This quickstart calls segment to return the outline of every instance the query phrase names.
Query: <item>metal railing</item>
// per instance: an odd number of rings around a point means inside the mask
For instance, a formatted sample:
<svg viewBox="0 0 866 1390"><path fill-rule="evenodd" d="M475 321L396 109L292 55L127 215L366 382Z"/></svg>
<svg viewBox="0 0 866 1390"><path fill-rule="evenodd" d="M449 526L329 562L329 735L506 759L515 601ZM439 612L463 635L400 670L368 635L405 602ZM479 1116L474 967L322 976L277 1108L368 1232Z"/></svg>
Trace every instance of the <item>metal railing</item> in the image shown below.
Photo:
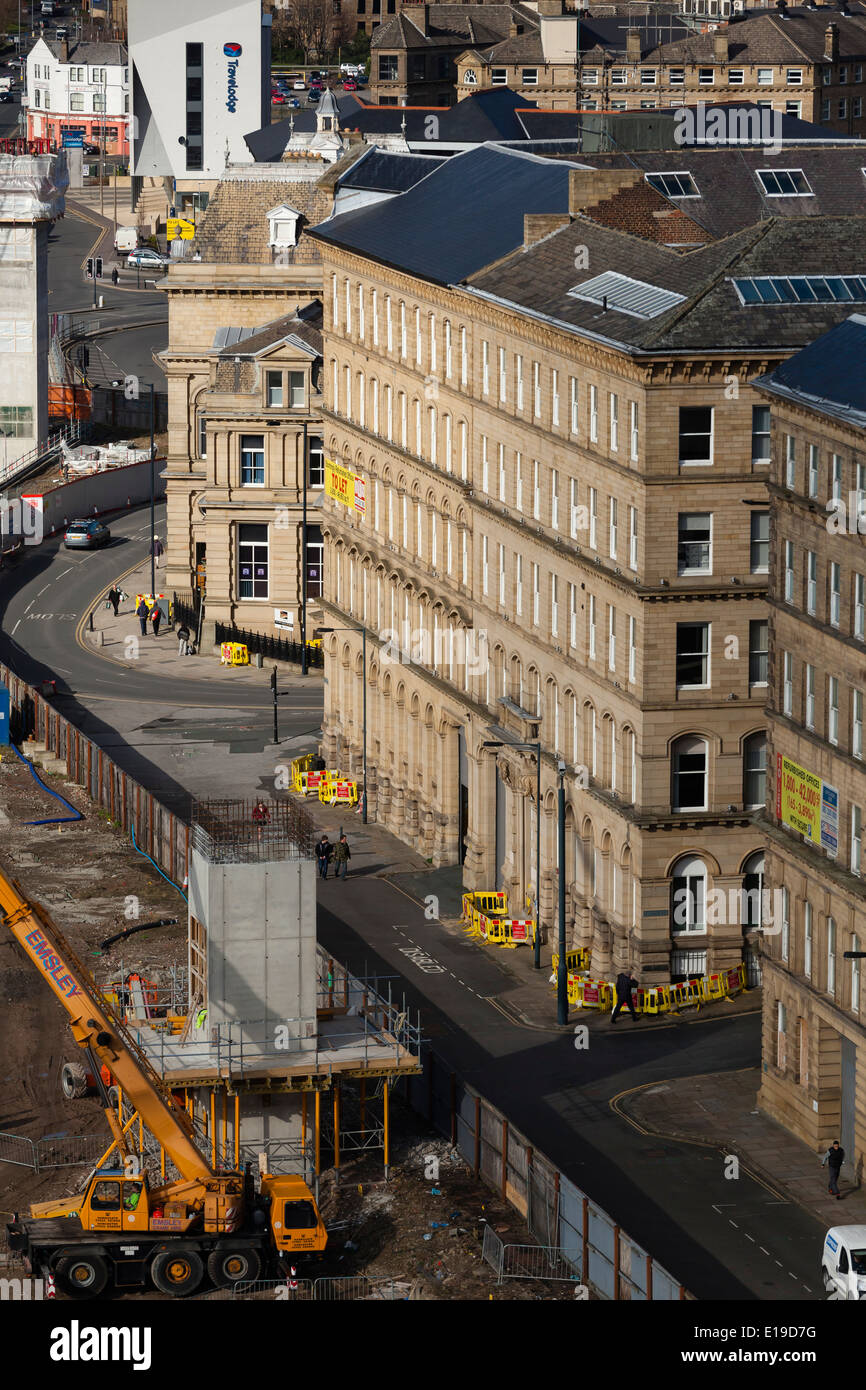
<svg viewBox="0 0 866 1390"><path fill-rule="evenodd" d="M411 1297L413 1286L410 1281L383 1276L360 1275L340 1277L324 1277L313 1280L305 1279L259 1280L242 1282L229 1287L210 1290L194 1296L195 1301L230 1301L247 1300L280 1302L292 1301L405 1301Z"/></svg>
<svg viewBox="0 0 866 1390"><path fill-rule="evenodd" d="M481 1256L496 1272L498 1284L507 1279L521 1279L579 1283L580 1276L573 1261L561 1248L550 1246L505 1244L490 1226L485 1226Z"/></svg>
<svg viewBox="0 0 866 1390"><path fill-rule="evenodd" d="M216 623L215 639L217 644L235 642L246 646L251 654L260 653L263 658L300 664L303 650L301 643L239 628L232 624ZM324 661L322 648L307 645L307 667L323 667Z"/></svg>
<svg viewBox="0 0 866 1390"><path fill-rule="evenodd" d="M0 470L0 489L10 486L17 480L23 481L23 476L31 470L46 464L59 452L64 442L70 445L78 443L85 437L87 430L86 424L80 421L72 421L53 432L44 440L37 443L31 450Z"/></svg>

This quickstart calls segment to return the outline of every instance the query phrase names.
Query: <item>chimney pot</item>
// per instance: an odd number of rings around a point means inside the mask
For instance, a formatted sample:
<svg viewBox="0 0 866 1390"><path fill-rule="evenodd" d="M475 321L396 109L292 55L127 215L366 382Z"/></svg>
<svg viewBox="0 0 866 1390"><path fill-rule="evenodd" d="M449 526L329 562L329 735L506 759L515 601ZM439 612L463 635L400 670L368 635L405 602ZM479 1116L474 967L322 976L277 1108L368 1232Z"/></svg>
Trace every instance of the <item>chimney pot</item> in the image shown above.
<svg viewBox="0 0 866 1390"><path fill-rule="evenodd" d="M827 61L836 63L838 61L839 53L839 30L836 24L831 22L827 26L825 33L825 47L824 56Z"/></svg>

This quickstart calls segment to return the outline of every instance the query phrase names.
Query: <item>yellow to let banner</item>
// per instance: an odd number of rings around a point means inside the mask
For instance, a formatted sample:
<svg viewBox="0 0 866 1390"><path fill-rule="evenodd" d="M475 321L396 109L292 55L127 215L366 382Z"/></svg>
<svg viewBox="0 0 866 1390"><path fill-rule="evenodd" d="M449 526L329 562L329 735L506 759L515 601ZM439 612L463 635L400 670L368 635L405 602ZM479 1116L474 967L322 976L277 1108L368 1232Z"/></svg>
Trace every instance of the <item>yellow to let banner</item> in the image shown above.
<svg viewBox="0 0 866 1390"><path fill-rule="evenodd" d="M194 238L195 232L195 225L191 220L180 218L168 218L166 225L166 230L167 240L170 241L179 237L184 240L190 240Z"/></svg>
<svg viewBox="0 0 866 1390"><path fill-rule="evenodd" d="M781 822L804 836L812 843L821 844L822 780L780 753L777 757L777 815Z"/></svg>
<svg viewBox="0 0 866 1390"><path fill-rule="evenodd" d="M334 461L326 458L325 463L325 493L334 500L362 514L366 513L366 481Z"/></svg>

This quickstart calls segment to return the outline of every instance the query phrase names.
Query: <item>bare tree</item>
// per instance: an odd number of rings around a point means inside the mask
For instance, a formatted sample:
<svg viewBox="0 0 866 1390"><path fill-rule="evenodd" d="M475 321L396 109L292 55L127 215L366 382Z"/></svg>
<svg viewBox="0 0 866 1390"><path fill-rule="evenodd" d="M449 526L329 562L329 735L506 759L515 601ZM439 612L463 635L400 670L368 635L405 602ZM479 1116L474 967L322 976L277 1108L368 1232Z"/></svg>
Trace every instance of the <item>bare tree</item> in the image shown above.
<svg viewBox="0 0 866 1390"><path fill-rule="evenodd" d="M332 0L292 0L286 11L288 28L294 44L304 52L306 63L312 58L326 54L329 50L334 18L334 9Z"/></svg>

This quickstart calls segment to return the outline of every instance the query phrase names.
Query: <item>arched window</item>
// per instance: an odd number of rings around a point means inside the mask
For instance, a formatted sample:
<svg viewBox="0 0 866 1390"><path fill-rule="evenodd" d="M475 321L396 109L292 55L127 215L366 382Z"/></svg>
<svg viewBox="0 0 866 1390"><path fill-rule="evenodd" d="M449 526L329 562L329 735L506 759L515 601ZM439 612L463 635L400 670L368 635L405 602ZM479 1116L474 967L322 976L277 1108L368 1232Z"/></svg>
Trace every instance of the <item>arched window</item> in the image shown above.
<svg viewBox="0 0 866 1390"><path fill-rule="evenodd" d="M671 888L671 934L706 932L706 867L703 861L695 856L684 856L673 866Z"/></svg>
<svg viewBox="0 0 866 1390"><path fill-rule="evenodd" d="M756 809L764 806L766 795L766 774L767 742L766 733L762 731L745 738L743 748L743 800L745 809Z"/></svg>
<svg viewBox="0 0 866 1390"><path fill-rule="evenodd" d="M743 866L742 905L741 920L744 931L759 929L762 924L762 915L764 879L764 852L756 852L747 859Z"/></svg>
<svg viewBox="0 0 866 1390"><path fill-rule="evenodd" d="M679 811L707 809L707 790L708 748L705 740L694 736L687 736L676 741L672 749L671 763L672 771L672 810Z"/></svg>

